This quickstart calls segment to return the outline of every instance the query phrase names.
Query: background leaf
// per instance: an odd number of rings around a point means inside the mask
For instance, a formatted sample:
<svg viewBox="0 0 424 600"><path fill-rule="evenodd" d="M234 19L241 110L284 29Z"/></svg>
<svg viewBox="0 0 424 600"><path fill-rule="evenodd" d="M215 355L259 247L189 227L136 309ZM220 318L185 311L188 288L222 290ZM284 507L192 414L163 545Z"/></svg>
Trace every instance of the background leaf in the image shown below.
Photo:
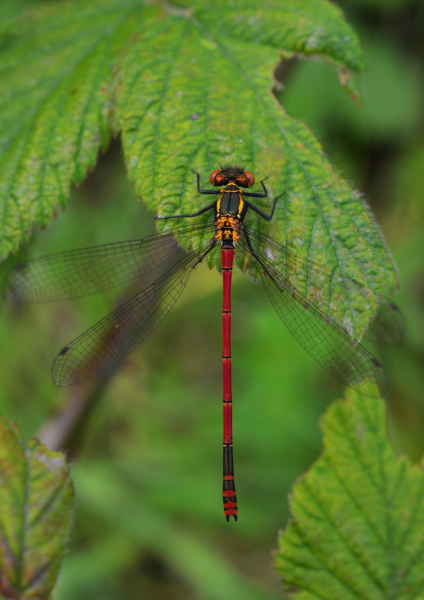
<svg viewBox="0 0 424 600"><path fill-rule="evenodd" d="M37 598L41 600L48 599L55 583L64 554L69 525L73 495L73 488L65 458L61 453L50 451L35 439L25 442L18 427L0 416L0 594L2 598Z"/></svg>
<svg viewBox="0 0 424 600"><path fill-rule="evenodd" d="M376 310L379 298L398 285L395 268L375 223L361 199L331 167L314 137L303 124L286 116L270 91L273 84L272 73L280 57L321 56L337 69L343 86L355 98L358 94L356 75L365 67L357 39L335 5L323 0L250 2L248 7L243 0L228 2L218 16L205 0L158 6L138 0L94 0L34 8L10 30L0 61L0 127L2 131L0 178L0 255L5 256L27 238L34 223L45 227L60 205L66 205L71 182L80 182L95 163L98 149L105 146L113 133L121 132L128 171L138 195L143 196L150 210L165 215L192 211L200 204L191 167L206 176L218 161L247 163L258 179L269 176L270 197L286 191L270 228L275 240L293 247L304 260L312 257L329 267L344 289L339 303L331 303L332 285L308 280L307 273L294 271L289 274L301 291L311 294L318 288L321 307L359 339ZM348 284L353 280L368 288L367 294ZM217 262L217 252L209 263ZM269 199L260 206L266 210Z"/></svg>
<svg viewBox="0 0 424 600"><path fill-rule="evenodd" d="M329 409L323 423L324 441L324 452L311 469L294 487L291 509L294 519L280 538L275 564L287 591L297 589L296 598L306 600L322 597L330 600L355 598L363 600L377 600L381 598L418 599L424 597L424 475L422 469L414 466L405 458L397 458L387 440L384 402L370 401L351 393L347 402L338 402Z"/></svg>

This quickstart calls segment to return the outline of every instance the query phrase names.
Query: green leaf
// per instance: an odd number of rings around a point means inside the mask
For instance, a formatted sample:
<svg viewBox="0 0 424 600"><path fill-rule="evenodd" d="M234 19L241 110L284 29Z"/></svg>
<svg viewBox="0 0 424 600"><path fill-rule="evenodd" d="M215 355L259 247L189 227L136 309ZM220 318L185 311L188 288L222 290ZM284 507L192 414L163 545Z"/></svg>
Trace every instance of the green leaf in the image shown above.
<svg viewBox="0 0 424 600"><path fill-rule="evenodd" d="M259 180L268 175L270 198L258 206L268 211L273 196L285 192L271 225L265 225L275 240L293 248L306 265L311 258L327 266L344 288L340 302L332 303L332 285L308 280L306 269L287 273L302 292L315 295L329 315L347 326L355 340L360 338L377 308L379 298L398 285L397 273L378 228L362 200L329 164L316 140L302 123L287 116L272 94L273 71L280 58L295 55L321 57L337 70L343 85L352 96L357 97L356 79L365 64L357 39L336 6L326 0L250 0L217 1L212 8L206 0L159 4L136 0L93 0L68 2L33 9L11 29L0 58L0 256L5 256L29 237L33 225L46 226L59 205L66 205L71 182L80 182L95 163L98 149L107 145L111 135L121 131L126 162L131 180L151 211L163 215L191 212L203 204L196 190L192 167L202 173L204 183L217 162L247 164ZM216 252L209 264L220 263ZM351 291L350 281L361 283ZM282 266L282 258L276 258L276 266Z"/></svg>
<svg viewBox="0 0 424 600"><path fill-rule="evenodd" d="M400 600L424 599L424 475L421 467L414 466L405 458L397 458L387 439L384 401L372 401L351 393L347 402L338 402L329 409L323 423L324 439L324 452L305 477L295 484L291 505L293 520L280 538L275 565L286 590L299 600L334 599L382 600L389 598Z"/></svg>
<svg viewBox="0 0 424 600"><path fill-rule="evenodd" d="M0 594L2 598L36 598L41 600L48 599L54 586L65 551L65 545L69 527L73 492L73 488L65 457L60 453L50 451L35 439L25 442L19 427L0 416Z"/></svg>

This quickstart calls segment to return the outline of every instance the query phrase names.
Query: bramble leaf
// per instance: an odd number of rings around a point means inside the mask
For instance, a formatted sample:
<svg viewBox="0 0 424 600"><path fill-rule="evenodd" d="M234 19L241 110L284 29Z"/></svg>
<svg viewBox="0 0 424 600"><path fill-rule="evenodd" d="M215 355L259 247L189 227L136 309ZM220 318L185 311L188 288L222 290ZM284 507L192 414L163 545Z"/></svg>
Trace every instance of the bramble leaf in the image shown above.
<svg viewBox="0 0 424 600"><path fill-rule="evenodd" d="M293 520L281 535L275 563L276 569L283 579L283 586L298 600L314 600L319 597L328 600L381 600L391 598L398 600L424 599L424 474L421 466L414 466L405 458L397 458L387 440L384 402L380 400L369 400L351 393L347 402L338 402L329 409L323 423L324 441L324 452L306 475L295 484L291 504Z"/></svg>
<svg viewBox="0 0 424 600"><path fill-rule="evenodd" d="M340 9L327 0L244 0L218 1L212 6L204 0L163 3L138 0L80 0L31 8L7 33L0 54L0 257L16 251L22 241L28 239L33 225L46 226L59 207L67 203L71 182L79 183L94 165L99 147L106 146L112 134L121 133L130 178L152 212L162 215L192 212L205 202L197 192L191 167L200 172L206 185L208 173L220 163L248 164L259 180L267 176L270 198L259 203L261 208L268 211L273 197L285 191L270 227L265 223L274 239L293 248L306 263L309 258L326 265L345 288L341 302L332 303L332 286L309 280L306 272L289 274L301 291L316 294L323 308L358 340L376 311L379 299L398 285L395 267L375 222L360 197L328 163L317 141L303 124L286 115L271 93L274 69L280 60L296 56L321 57L336 69L343 86L355 99L358 95L357 78L365 63L356 37L344 20ZM360 286L349 292L349 281L360 282Z"/></svg>
<svg viewBox="0 0 424 600"><path fill-rule="evenodd" d="M0 416L0 598L16 598L23 599L36 598L42 600L49 598L57 577L64 554L69 525L73 495L73 488L65 458L61 453L51 451L36 440L25 441L19 428Z"/></svg>

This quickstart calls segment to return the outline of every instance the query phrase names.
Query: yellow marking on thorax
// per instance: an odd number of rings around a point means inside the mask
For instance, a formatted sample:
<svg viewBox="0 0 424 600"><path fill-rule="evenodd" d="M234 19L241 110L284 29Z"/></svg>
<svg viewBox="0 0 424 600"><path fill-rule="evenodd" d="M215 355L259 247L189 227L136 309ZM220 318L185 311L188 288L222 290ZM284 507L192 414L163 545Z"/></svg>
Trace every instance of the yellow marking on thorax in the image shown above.
<svg viewBox="0 0 424 600"><path fill-rule="evenodd" d="M242 209L243 209L244 203L244 202L241 195L242 194L242 190L241 189L237 187L237 189L233 190L222 189L220 190L221 194L217 202L217 208L216 206L217 214L221 214L221 204L222 198L224 193L239 193L240 195L237 217L240 218Z"/></svg>

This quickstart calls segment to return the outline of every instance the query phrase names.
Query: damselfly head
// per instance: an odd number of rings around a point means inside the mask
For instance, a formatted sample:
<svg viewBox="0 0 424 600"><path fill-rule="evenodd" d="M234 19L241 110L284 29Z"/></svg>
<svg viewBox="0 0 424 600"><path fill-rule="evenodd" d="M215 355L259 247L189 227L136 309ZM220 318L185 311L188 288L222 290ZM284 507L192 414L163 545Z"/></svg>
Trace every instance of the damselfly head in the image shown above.
<svg viewBox="0 0 424 600"><path fill-rule="evenodd" d="M236 167L224 167L224 168L213 170L209 177L210 183L215 186L224 186L231 182L235 183L241 187L251 187L254 185L255 181L254 175L248 171L246 171L242 168Z"/></svg>

